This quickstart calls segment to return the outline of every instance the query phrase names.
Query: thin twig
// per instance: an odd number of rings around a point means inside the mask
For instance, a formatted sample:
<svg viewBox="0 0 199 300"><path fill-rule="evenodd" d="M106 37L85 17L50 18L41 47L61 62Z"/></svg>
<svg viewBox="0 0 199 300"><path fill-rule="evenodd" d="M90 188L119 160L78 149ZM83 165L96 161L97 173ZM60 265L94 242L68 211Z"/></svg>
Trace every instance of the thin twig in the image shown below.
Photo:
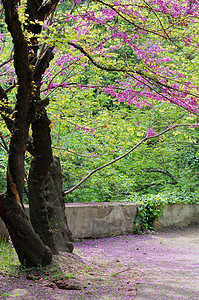
<svg viewBox="0 0 199 300"><path fill-rule="evenodd" d="M2 63L0 64L0 68L7 64L8 63L13 59L12 54L9 59L8 59Z"/></svg>
<svg viewBox="0 0 199 300"><path fill-rule="evenodd" d="M91 156L87 155L80 154L74 151L70 150L66 148L64 148L53 146L52 148L59 150L66 151L70 153L74 154L81 157L92 158L95 156L93 155L89 155Z"/></svg>

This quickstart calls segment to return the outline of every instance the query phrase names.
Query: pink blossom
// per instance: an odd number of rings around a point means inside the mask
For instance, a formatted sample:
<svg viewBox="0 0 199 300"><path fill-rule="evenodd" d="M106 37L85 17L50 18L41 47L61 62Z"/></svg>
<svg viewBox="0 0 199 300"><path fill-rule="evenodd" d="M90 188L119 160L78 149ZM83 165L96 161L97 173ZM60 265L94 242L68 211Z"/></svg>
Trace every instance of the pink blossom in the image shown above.
<svg viewBox="0 0 199 300"><path fill-rule="evenodd" d="M151 127L148 127L146 132L146 136L149 137L151 137L157 135Z"/></svg>

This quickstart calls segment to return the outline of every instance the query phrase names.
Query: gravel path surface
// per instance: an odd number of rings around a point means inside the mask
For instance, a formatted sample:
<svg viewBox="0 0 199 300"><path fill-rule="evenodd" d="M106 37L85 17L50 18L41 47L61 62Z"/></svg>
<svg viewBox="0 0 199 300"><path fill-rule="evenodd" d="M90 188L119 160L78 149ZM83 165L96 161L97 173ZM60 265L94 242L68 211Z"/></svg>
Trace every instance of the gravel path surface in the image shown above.
<svg viewBox="0 0 199 300"><path fill-rule="evenodd" d="M36 299L43 300L92 299L90 300L115 299L119 299L123 300L130 299L144 300L151 299L161 300L168 299L180 299L199 300L199 226L197 227L179 230L173 230L168 232L107 238L96 240L86 240L75 244L75 250L73 255L64 254L55 258L56 264L55 263L43 273L37 271L23 275L10 277L5 274L0 275L0 299L32 300ZM60 278L60 274L70 274L70 279ZM43 275L51 273L55 279L51 280Z"/></svg>

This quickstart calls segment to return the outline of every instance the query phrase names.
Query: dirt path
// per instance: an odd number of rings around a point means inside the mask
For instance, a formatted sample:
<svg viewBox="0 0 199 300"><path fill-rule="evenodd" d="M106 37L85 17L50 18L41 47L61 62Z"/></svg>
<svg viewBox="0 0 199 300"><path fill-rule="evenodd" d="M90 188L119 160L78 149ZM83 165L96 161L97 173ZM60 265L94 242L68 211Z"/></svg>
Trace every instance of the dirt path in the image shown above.
<svg viewBox="0 0 199 300"><path fill-rule="evenodd" d="M152 238L147 240L147 246L143 245L146 250L148 249L149 254L142 260L141 256L138 258L138 262L143 263L144 271L142 279L137 288L137 294L136 299L144 300L151 299L163 300L164 299L180 299L199 300L199 227L190 229L174 231L162 234L153 235Z"/></svg>
<svg viewBox="0 0 199 300"><path fill-rule="evenodd" d="M29 279L26 279L27 275L16 277L0 276L0 299L54 300L81 299L85 300L120 299L122 300L131 299L143 300L152 299L160 300L165 299L180 299L199 300L199 227L195 227L189 229L172 231L165 233L156 233L144 235L137 235L118 237L96 240L87 240L80 243L75 243L75 254L71 256L65 255L56 259L61 267L60 271L53 265L45 272L54 276L54 281L49 281L44 275L37 272L34 274L29 274ZM70 274L69 279L64 278L60 280L60 274Z"/></svg>

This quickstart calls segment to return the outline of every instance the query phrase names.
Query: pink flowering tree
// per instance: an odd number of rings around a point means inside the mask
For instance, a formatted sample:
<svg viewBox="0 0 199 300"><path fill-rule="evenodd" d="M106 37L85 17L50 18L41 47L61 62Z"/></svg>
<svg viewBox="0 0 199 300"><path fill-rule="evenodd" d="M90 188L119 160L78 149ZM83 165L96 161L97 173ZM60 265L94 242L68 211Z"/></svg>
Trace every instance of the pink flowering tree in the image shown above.
<svg viewBox="0 0 199 300"><path fill-rule="evenodd" d="M60 2L53 0L45 2L32 0L22 3L12 0L3 0L0 6L1 16L0 49L1 53L0 64L0 109L2 120L11 133L8 156L7 189L0 197L0 215L7 227L21 263L28 265L47 264L51 262L53 254L59 250L71 252L73 248L70 234L64 214L61 172L58 159L53 157L50 132L50 123L47 112L49 104L56 99L56 92L65 90L69 93L76 88L83 90L96 89L101 93L111 96L113 101L125 102L139 109L145 106L153 107L156 102L180 106L193 114L198 114L198 91L197 82L183 69L179 70L180 63L174 64L177 51L188 63L197 55L199 42L197 34L197 23L199 11L198 1L191 0L169 1L165 0L139 1L120 0L116 1L88 1ZM30 209L30 223L24 212L23 202L24 180L24 160L26 150L33 156L28 181L28 194ZM87 178L97 171L123 158L148 139L157 137L170 130L170 127L157 134L150 126L146 132L146 137L124 155L92 172ZM88 68L101 75L100 81L93 76L91 81L80 79ZM93 133L94 129L75 125L80 129ZM11 50L9 56L5 50L6 42ZM112 77L107 76L111 73Z"/></svg>

